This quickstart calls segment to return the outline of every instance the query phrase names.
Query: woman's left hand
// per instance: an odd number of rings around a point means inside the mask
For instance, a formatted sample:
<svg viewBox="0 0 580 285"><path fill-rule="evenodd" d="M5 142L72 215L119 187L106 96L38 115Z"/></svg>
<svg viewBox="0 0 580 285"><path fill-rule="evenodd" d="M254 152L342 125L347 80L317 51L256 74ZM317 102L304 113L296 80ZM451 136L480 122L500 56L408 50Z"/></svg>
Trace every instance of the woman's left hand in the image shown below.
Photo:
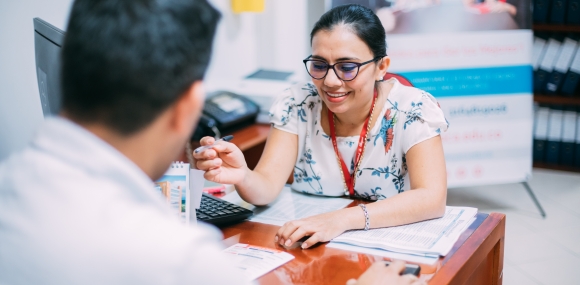
<svg viewBox="0 0 580 285"><path fill-rule="evenodd" d="M274 241L284 246L289 247L304 237L310 237L304 241L301 246L304 249L308 248L319 242L325 242L330 240L347 230L347 226L344 219L341 219L339 211L330 212L299 220L291 221L286 223L279 229L274 238Z"/></svg>

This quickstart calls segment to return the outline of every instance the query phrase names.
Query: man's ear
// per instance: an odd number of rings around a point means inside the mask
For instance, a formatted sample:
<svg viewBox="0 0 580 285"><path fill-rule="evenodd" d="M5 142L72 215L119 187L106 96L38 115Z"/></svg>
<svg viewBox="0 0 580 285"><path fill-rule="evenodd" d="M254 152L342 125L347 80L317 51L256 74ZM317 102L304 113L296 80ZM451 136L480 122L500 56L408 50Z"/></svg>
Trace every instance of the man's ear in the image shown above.
<svg viewBox="0 0 580 285"><path fill-rule="evenodd" d="M379 59L377 66L378 70L378 74L376 80L382 80L384 77L390 65L390 57L388 56L384 56L380 61Z"/></svg>
<svg viewBox="0 0 580 285"><path fill-rule="evenodd" d="M186 134L189 136L193 130L194 126L196 126L202 111L205 97L205 93L202 81L201 80L193 82L190 86L175 103L172 121L172 128L176 131L182 134Z"/></svg>

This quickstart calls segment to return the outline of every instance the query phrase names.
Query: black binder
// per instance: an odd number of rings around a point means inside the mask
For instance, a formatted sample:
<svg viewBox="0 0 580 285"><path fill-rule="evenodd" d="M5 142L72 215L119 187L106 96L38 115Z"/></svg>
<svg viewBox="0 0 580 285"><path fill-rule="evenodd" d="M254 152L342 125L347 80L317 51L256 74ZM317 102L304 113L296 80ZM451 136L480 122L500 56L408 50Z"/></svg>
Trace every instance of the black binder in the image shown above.
<svg viewBox="0 0 580 285"><path fill-rule="evenodd" d="M561 36L554 36L548 40L546 50L540 64L538 68L534 74L534 91L537 92L543 93L547 91L546 88L548 81L549 76L552 72L561 48Z"/></svg>
<svg viewBox="0 0 580 285"><path fill-rule="evenodd" d="M540 32L536 33L534 38L532 55L533 77L533 92L541 92L543 87L540 83L545 75L545 73L538 74L539 66L545 54L547 47L547 40L549 36L548 34Z"/></svg>
<svg viewBox="0 0 580 285"><path fill-rule="evenodd" d="M553 69L548 78L545 90L546 94L556 94L560 91L566 75L568 71L574 57L577 47L577 39L573 36L564 38L563 43Z"/></svg>
<svg viewBox="0 0 580 285"><path fill-rule="evenodd" d="M580 167L580 135L577 135L575 146L574 164L575 167ZM578 116L580 116L580 113L578 113ZM578 120L577 123L578 125Z"/></svg>
<svg viewBox="0 0 580 285"><path fill-rule="evenodd" d="M574 58L570 67L564 79L561 89L561 93L566 96L573 96L577 91L580 80L580 71L575 66L579 65L580 59L580 44L577 48Z"/></svg>
<svg viewBox="0 0 580 285"><path fill-rule="evenodd" d="M540 104L538 110L535 114L535 123L533 141L533 162L545 162L546 145L548 129L548 121L550 110L548 106Z"/></svg>
<svg viewBox="0 0 580 285"><path fill-rule="evenodd" d="M558 24L563 24L565 16L566 16L567 0L552 0L549 19L549 23Z"/></svg>
<svg viewBox="0 0 580 285"><path fill-rule="evenodd" d="M577 126L576 133L575 149L574 154L574 164L575 166L580 168L580 108L578 108L576 113L577 117L576 128Z"/></svg>
<svg viewBox="0 0 580 285"><path fill-rule="evenodd" d="M546 159L545 157L547 163L557 164L559 163L561 144L562 131L563 117L563 109L562 105L551 105L548 126L548 132L546 146Z"/></svg>
<svg viewBox="0 0 580 285"><path fill-rule="evenodd" d="M533 22L536 23L546 23L548 19L550 6L551 6L551 1L549 0L534 0L533 3Z"/></svg>
<svg viewBox="0 0 580 285"><path fill-rule="evenodd" d="M564 108L562 134L562 140L560 152L560 165L573 166L574 164L574 154L576 145L577 115L575 106L566 106Z"/></svg>
<svg viewBox="0 0 580 285"><path fill-rule="evenodd" d="M576 167L580 167L580 142L577 142L575 145L575 151L574 166Z"/></svg>
<svg viewBox="0 0 580 285"><path fill-rule="evenodd" d="M571 24L580 25L580 0L568 0L567 10L566 21L567 24Z"/></svg>

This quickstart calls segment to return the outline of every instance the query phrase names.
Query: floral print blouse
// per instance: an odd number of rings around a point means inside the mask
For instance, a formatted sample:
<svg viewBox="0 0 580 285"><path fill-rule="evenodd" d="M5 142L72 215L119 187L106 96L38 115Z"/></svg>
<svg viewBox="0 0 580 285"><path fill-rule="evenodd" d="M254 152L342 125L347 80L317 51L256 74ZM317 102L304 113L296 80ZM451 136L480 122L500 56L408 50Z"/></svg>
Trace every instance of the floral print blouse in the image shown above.
<svg viewBox="0 0 580 285"><path fill-rule="evenodd" d="M405 86L393 78L388 80L393 86L384 105L379 113L380 118L370 132L359 169L357 170L355 184L355 196L371 200L385 199L409 189L408 174L406 162L406 153L414 145L438 135L448 129L448 122L434 97L428 93L417 88ZM294 181L291 187L294 191L327 196L342 196L346 194L343 179L330 137L320 126L322 103L316 88L312 83L302 83L293 86L285 91L276 101L270 109L271 123L275 128L298 135L298 155L294 169ZM347 166L350 164L350 173L354 171L354 156L359 136L337 137L338 148Z"/></svg>

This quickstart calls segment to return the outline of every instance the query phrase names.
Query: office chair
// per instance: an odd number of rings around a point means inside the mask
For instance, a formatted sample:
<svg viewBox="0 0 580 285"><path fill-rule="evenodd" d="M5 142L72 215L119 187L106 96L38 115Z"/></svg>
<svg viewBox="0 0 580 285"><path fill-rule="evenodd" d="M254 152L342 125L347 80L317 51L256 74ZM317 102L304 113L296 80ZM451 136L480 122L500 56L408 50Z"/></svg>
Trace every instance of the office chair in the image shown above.
<svg viewBox="0 0 580 285"><path fill-rule="evenodd" d="M395 78L402 84L406 86L410 86L413 87L413 84L406 78L401 75L393 73L387 72L382 79L387 80L391 78Z"/></svg>

